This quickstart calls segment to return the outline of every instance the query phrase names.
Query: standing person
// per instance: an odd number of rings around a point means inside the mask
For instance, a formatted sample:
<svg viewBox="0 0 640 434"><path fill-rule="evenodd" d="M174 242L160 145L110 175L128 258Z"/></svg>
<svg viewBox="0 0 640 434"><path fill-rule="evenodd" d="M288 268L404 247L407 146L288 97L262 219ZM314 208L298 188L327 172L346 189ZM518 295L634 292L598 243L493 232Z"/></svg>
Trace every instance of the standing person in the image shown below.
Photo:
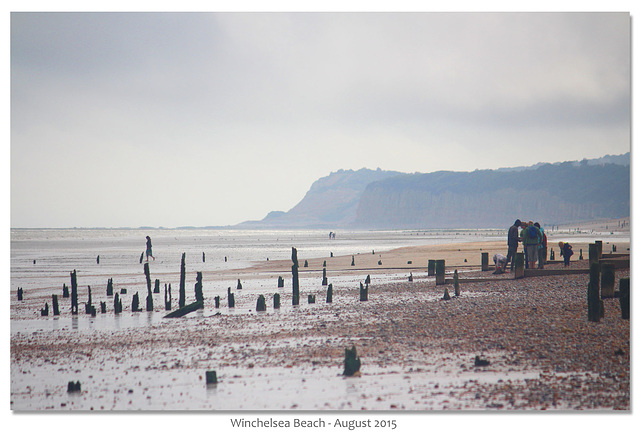
<svg viewBox="0 0 640 434"><path fill-rule="evenodd" d="M566 267L570 266L570 258L573 254L572 246L568 243L564 243L562 241L558 243L560 250L560 255L563 256L564 262L564 266Z"/></svg>
<svg viewBox="0 0 640 434"><path fill-rule="evenodd" d="M152 254L152 247L151 240L149 236L146 236L146 259L148 263L149 257L151 257L154 261L155 259L155 258Z"/></svg>
<svg viewBox="0 0 640 434"><path fill-rule="evenodd" d="M511 265L510 270L513 271L514 269L514 261L516 253L517 253L519 237L518 236L518 230L521 225L521 221L518 219L516 219L513 225L509 228L508 233L508 251L506 259L508 264L510 261Z"/></svg>
<svg viewBox="0 0 640 434"><path fill-rule="evenodd" d="M525 269L529 268L528 256L528 252L526 248L525 247L524 239L525 237L525 233L528 227L528 223L526 222L522 222L521 225L522 230L520 232L520 236L519 241L523 243L524 252L525 260Z"/></svg>
<svg viewBox="0 0 640 434"><path fill-rule="evenodd" d="M523 240L523 244L525 248L526 255L528 263L528 268L532 269L535 268L535 264L538 260L538 245L542 238L542 234L538 228L530 221L525 229L521 233Z"/></svg>
<svg viewBox="0 0 640 434"><path fill-rule="evenodd" d="M543 227L537 222L533 224L541 231L542 237L539 241L538 248L538 268L543 269L546 261L547 255L547 238Z"/></svg>

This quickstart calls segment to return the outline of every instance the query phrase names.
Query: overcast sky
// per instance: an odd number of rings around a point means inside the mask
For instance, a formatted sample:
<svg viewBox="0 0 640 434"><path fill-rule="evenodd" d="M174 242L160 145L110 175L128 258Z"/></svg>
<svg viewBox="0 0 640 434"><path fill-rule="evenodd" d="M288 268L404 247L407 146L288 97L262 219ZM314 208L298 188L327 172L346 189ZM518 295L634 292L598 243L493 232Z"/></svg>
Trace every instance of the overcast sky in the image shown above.
<svg viewBox="0 0 640 434"><path fill-rule="evenodd" d="M378 168L405 172L462 171L591 158L630 152L630 16L625 13L52 13L12 13L11 18L11 227L48 227L229 225L262 218L271 210L287 211L300 201L315 180L339 169Z"/></svg>

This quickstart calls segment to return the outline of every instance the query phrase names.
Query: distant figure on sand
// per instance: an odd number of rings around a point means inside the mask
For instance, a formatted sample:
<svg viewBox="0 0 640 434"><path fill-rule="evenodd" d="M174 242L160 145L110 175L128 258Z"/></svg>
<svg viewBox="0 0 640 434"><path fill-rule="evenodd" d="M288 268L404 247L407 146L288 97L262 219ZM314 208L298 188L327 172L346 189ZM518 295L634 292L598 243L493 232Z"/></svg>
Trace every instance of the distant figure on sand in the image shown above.
<svg viewBox="0 0 640 434"><path fill-rule="evenodd" d="M558 243L560 250L560 254L564 259L564 266L566 267L570 266L570 258L573 254L572 246L568 243L564 243L562 241Z"/></svg>
<svg viewBox="0 0 640 434"><path fill-rule="evenodd" d="M149 236L146 236L146 259L148 263L149 257L151 257L154 261L155 259L155 258L152 254L152 247L151 240Z"/></svg>
<svg viewBox="0 0 640 434"><path fill-rule="evenodd" d="M493 259L495 266L495 270L493 274L502 274L505 272L507 263L507 257L501 254L495 254L493 258Z"/></svg>
<svg viewBox="0 0 640 434"><path fill-rule="evenodd" d="M519 227L521 226L521 220L517 219L514 223L509 229L508 234L508 251L506 259L508 263L511 263L510 270L513 271L514 269L514 259L517 252L519 239L518 234Z"/></svg>

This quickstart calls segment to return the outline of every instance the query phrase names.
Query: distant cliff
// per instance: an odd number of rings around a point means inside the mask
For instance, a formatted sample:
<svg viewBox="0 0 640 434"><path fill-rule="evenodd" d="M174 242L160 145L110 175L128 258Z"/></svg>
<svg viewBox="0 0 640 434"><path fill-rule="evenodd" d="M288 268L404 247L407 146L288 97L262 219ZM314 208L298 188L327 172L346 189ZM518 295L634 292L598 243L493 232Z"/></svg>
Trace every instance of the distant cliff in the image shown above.
<svg viewBox="0 0 640 434"><path fill-rule="evenodd" d="M493 170L479 170L472 172L454 172L446 171L410 174L379 170L340 170L316 181L301 201L289 211L273 211L260 221L243 222L239 227L262 228L346 228L379 229L456 228L491 228L508 226L517 218L551 224L605 218L626 217L630 215L630 154L607 156L597 159L552 164L540 163L533 166Z"/></svg>
<svg viewBox="0 0 640 434"><path fill-rule="evenodd" d="M363 192L353 226L364 228L465 228L506 227L517 218L538 221L548 224L603 218L616 218L630 215L630 167L614 164L597 165L564 163L557 165L545 164L534 170L510 171L438 172L423 174L402 175L370 184Z"/></svg>

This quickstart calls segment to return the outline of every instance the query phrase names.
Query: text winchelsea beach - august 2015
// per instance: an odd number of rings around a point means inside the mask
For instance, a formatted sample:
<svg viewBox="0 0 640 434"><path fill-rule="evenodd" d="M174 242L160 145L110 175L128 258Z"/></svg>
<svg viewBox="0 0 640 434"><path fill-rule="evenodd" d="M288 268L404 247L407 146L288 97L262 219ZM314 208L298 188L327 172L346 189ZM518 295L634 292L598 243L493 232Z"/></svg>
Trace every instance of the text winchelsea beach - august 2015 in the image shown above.
<svg viewBox="0 0 640 434"><path fill-rule="evenodd" d="M264 419L258 418L253 419L235 418L231 418L230 423L233 428L324 428L328 427L345 428L348 430L353 430L357 428L389 428L393 430L397 428L396 420L392 419L344 419L336 418L335 420L327 421L322 418L312 419L305 419L295 418L290 420L269 418Z"/></svg>

